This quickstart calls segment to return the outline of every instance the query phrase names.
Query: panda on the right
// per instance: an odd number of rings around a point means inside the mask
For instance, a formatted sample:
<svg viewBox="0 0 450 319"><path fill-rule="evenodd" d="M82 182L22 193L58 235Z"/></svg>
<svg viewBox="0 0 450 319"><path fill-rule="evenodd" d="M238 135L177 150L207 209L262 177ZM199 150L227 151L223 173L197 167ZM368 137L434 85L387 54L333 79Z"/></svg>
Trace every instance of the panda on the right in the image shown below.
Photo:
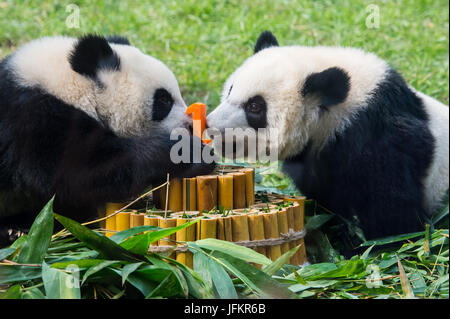
<svg viewBox="0 0 450 319"><path fill-rule="evenodd" d="M445 194L449 187L449 110L447 106L407 85L402 77L384 61L374 55L355 48L333 47L279 46L277 40L268 30L259 35L253 54L229 77L224 86L221 103L207 118L208 126L224 132L226 128L278 128L278 139L269 143L278 143L279 158L284 160L283 169L293 180L301 192L337 214L351 220L356 216L367 239L424 230L424 225L442 204Z"/></svg>

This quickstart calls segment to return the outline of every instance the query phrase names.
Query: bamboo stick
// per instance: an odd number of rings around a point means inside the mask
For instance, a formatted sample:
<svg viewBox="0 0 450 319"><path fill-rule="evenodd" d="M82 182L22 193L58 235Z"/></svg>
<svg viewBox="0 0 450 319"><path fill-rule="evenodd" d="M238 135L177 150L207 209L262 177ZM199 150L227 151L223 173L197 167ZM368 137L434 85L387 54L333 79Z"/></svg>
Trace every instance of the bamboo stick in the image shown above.
<svg viewBox="0 0 450 319"><path fill-rule="evenodd" d="M254 188L254 184L255 172L254 168L244 168L240 170L240 171L244 173L246 177L246 189L245 194L246 192L246 206L248 207L254 204L255 199Z"/></svg>
<svg viewBox="0 0 450 319"><path fill-rule="evenodd" d="M197 203L196 183L196 179L195 177L193 178L184 178L183 181L183 210L186 211L195 211L197 210L197 206L196 201Z"/></svg>
<svg viewBox="0 0 450 319"><path fill-rule="evenodd" d="M114 213L118 210L122 208L127 204L123 203L115 203L109 202L105 204L106 217ZM105 227L107 230L116 231L116 215L105 220ZM110 237L116 232L106 232L106 237Z"/></svg>
<svg viewBox="0 0 450 319"><path fill-rule="evenodd" d="M294 231L299 232L297 231L301 231L304 227L304 199L299 201L294 201L293 211L294 213ZM294 256L296 263L297 261L297 265L301 265L305 263L307 261L306 250L306 249L303 238L300 239L294 242L296 246L301 245L299 249Z"/></svg>
<svg viewBox="0 0 450 319"><path fill-rule="evenodd" d="M238 172L236 173L232 173L233 179L233 192L234 204L233 206L235 209L244 208L246 207L246 177L245 173Z"/></svg>
<svg viewBox="0 0 450 319"><path fill-rule="evenodd" d="M161 217L156 215L148 215L144 217L144 225L149 226L153 226L158 227L159 225L159 219L161 219ZM151 243L151 246L156 246L158 245L158 241L154 241L156 242Z"/></svg>
<svg viewBox="0 0 450 319"><path fill-rule="evenodd" d="M266 239L277 239L280 237L279 232L277 214L276 210L271 212L263 214L264 224L264 231ZM280 245L275 245L269 246L267 248L268 257L273 261L281 256L281 250Z"/></svg>
<svg viewBox="0 0 450 319"><path fill-rule="evenodd" d="M182 188L183 190L182 182L180 179L176 178L170 180L169 188L168 209L174 212L177 212L183 210L183 201Z"/></svg>
<svg viewBox="0 0 450 319"><path fill-rule="evenodd" d="M197 231L197 240L201 239L212 238L216 238L217 234L217 218L213 217L205 217L195 224L198 226L196 227Z"/></svg>
<svg viewBox="0 0 450 319"><path fill-rule="evenodd" d="M264 221L263 214L249 214L248 217L248 221L250 240L254 241L257 240L263 240L265 239L264 228ZM255 248L256 251L266 256L267 256L267 252L266 247L262 246L260 246Z"/></svg>
<svg viewBox="0 0 450 319"><path fill-rule="evenodd" d="M288 206L287 208L287 212L288 226L289 230L294 230L294 210L293 206ZM298 265L299 263L297 259L298 259L295 253L291 258L289 262L290 264L294 265ZM292 241L290 242L289 243L289 249L291 249L295 247L296 245L296 241Z"/></svg>
<svg viewBox="0 0 450 319"><path fill-rule="evenodd" d="M217 206L217 176L213 175L205 175L203 176L197 176L197 208L202 214L204 210L208 211L212 209Z"/></svg>
<svg viewBox="0 0 450 319"><path fill-rule="evenodd" d="M134 211L122 211L115 216L116 218L116 230L118 231L122 231L130 228L130 216Z"/></svg>
<svg viewBox="0 0 450 319"><path fill-rule="evenodd" d="M227 216L225 217L217 218L217 238L221 240L232 241L232 223L231 216Z"/></svg>
<svg viewBox="0 0 450 319"><path fill-rule="evenodd" d="M231 216L232 226L232 236L233 242L247 241L250 240L249 230L248 219L248 215L246 214L241 214L239 215L235 215Z"/></svg>
<svg viewBox="0 0 450 319"><path fill-rule="evenodd" d="M195 224L176 232L176 241L179 242L195 241L196 232L196 228ZM182 263L191 268L193 268L193 254L188 251L186 252L176 252L176 260ZM193 219L187 218L178 218L175 226L179 226L183 224L192 220Z"/></svg>
<svg viewBox="0 0 450 319"><path fill-rule="evenodd" d="M159 218L158 221L158 226L161 228L167 228L176 227L176 218L169 218L163 219L165 218ZM173 246L176 239L176 234L172 234L172 235L163 238L159 240L159 245L162 246Z"/></svg>
<svg viewBox="0 0 450 319"><path fill-rule="evenodd" d="M135 212L130 215L130 228L136 227L139 226L143 226L144 224L144 216L146 216L142 213Z"/></svg>
<svg viewBox="0 0 450 319"><path fill-rule="evenodd" d="M233 209L233 187L234 179L232 175L220 175L222 176L218 176L218 205L226 210L231 209Z"/></svg>
<svg viewBox="0 0 450 319"><path fill-rule="evenodd" d="M287 212L286 208L282 208L281 210L277 212L278 224L279 229L280 233L285 234L287 234L289 230L288 229L288 225ZM283 254L289 250L289 242L285 242L280 245L281 253L282 254Z"/></svg>

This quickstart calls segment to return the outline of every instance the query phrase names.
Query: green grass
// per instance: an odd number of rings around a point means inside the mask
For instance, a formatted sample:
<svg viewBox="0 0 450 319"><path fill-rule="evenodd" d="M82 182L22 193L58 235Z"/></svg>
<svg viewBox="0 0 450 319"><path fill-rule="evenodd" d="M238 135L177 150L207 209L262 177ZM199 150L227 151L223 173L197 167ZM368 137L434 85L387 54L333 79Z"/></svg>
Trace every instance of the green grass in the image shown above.
<svg viewBox="0 0 450 319"><path fill-rule="evenodd" d="M336 45L360 47L377 54L401 72L410 84L445 103L449 104L449 2L444 0L400 1L279 1L250 1L242 0L216 1L198 0L178 1L154 0L147 4L142 1L95 1L73 1L65 2L0 0L0 57L4 57L21 44L41 36L62 34L75 36L90 32L105 34L121 34L129 36L132 43L145 52L162 60L173 70L178 79L187 105L196 101L207 103L211 110L219 103L221 89L226 77L251 54L256 39L261 31L268 29L273 31L282 45L300 44L305 45ZM81 18L79 29L68 29L65 22L68 15L66 8L67 2L79 5ZM380 29L367 29L365 22L367 15L366 8L372 2L380 7Z"/></svg>

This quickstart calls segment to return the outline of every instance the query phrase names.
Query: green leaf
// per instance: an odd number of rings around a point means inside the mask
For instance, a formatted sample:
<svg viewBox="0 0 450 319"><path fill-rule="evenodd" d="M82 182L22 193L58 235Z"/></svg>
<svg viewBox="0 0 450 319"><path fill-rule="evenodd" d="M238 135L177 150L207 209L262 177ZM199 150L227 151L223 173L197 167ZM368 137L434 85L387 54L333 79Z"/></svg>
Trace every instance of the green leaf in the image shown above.
<svg viewBox="0 0 450 319"><path fill-rule="evenodd" d="M153 233L148 232L146 233L129 238L122 242L120 245L121 246L129 251L130 251L137 254L144 255L148 253L148 250L151 243L151 234Z"/></svg>
<svg viewBox="0 0 450 319"><path fill-rule="evenodd" d="M22 299L44 299L46 298L44 294L42 293L40 289L35 287L36 288L28 289L22 293Z"/></svg>
<svg viewBox="0 0 450 319"><path fill-rule="evenodd" d="M318 264L314 264L303 267L296 272L299 276L305 280L316 277L334 270L338 269L338 267L333 263L320 263ZM295 274L292 274L286 277L293 279L295 278Z"/></svg>
<svg viewBox="0 0 450 319"><path fill-rule="evenodd" d="M143 260L142 257L127 250L122 247L106 237L99 234L71 219L55 213L55 218L79 240L85 243L90 248L95 250L104 255L107 259L114 260L124 260L134 262Z"/></svg>
<svg viewBox="0 0 450 319"><path fill-rule="evenodd" d="M301 245L298 246L293 248L288 251L274 261L270 264L266 266L263 266L262 271L269 275L270 276L274 275L282 266L289 262L290 258L296 253L300 246Z"/></svg>
<svg viewBox="0 0 450 319"><path fill-rule="evenodd" d="M138 262L140 263L133 263L125 265L122 269L122 285L124 285L127 278L130 274L137 270L140 266L144 264L143 262Z"/></svg>
<svg viewBox="0 0 450 319"><path fill-rule="evenodd" d="M190 221L178 226L164 229L158 231L154 231L150 233L150 239L149 237L150 243L151 243L155 242L165 237L167 237L177 232L178 231L188 227L198 222L201 218L197 218L197 219Z"/></svg>
<svg viewBox="0 0 450 319"><path fill-rule="evenodd" d="M272 263L270 259L263 255L249 248L231 243L233 242L224 241L212 238L206 238L208 239L199 240L194 243L198 246L212 251L218 251L234 256L234 257L248 262L252 262L257 264L268 265Z"/></svg>
<svg viewBox="0 0 450 319"><path fill-rule="evenodd" d="M19 285L14 285L4 292L2 293L0 293L0 299L20 299L21 297L21 286Z"/></svg>
<svg viewBox="0 0 450 319"><path fill-rule="evenodd" d="M292 292L297 293L301 292L308 289L319 288L325 288L333 285L339 282L336 280L316 280L314 281L310 281L305 284L298 283L298 284L291 285L289 288Z"/></svg>
<svg viewBox="0 0 450 319"><path fill-rule="evenodd" d="M7 284L16 282L20 282L38 278L42 277L41 276L41 266L33 266L11 265L0 265L0 284Z"/></svg>
<svg viewBox="0 0 450 319"><path fill-rule="evenodd" d="M211 274L209 269L208 268L209 264L208 260L209 258L203 253L205 252L195 252L193 256L193 268L196 273L200 276L207 286L208 284L211 288L213 284Z"/></svg>
<svg viewBox="0 0 450 319"><path fill-rule="evenodd" d="M119 263L119 261L114 261L104 261L88 269L84 275L82 280L81 285L88 279L88 277L111 265Z"/></svg>
<svg viewBox="0 0 450 319"><path fill-rule="evenodd" d="M334 217L330 214L321 214L319 215L315 215L308 218L306 223L305 226L305 227L308 231L313 230L320 228L320 227Z"/></svg>
<svg viewBox="0 0 450 319"><path fill-rule="evenodd" d="M211 256L230 273L239 279L252 290L266 298L296 298L295 294L275 280L257 268L242 260L221 252L219 251L215 251L210 254Z"/></svg>
<svg viewBox="0 0 450 319"><path fill-rule="evenodd" d="M77 278L77 274L73 274L67 273L57 269L49 267L46 263L42 263L42 277L45 289L46 295L48 299L80 299L79 279Z"/></svg>
<svg viewBox="0 0 450 319"><path fill-rule="evenodd" d="M64 262L56 262L52 264L51 265L52 268L63 269L73 265L76 266L81 269L84 269L93 267L105 261L104 259L82 259L80 260L72 260Z"/></svg>
<svg viewBox="0 0 450 319"><path fill-rule="evenodd" d="M146 226L139 226L127 229L119 232L109 238L118 244L122 243L125 239L129 238L137 234L148 231L153 231L161 229L160 227L154 226L144 225Z"/></svg>
<svg viewBox="0 0 450 319"><path fill-rule="evenodd" d="M421 231L423 232L419 232L404 234L393 236L386 237L384 238L366 241L360 245L360 247L384 245L386 244L398 242L422 236L425 234L425 231Z"/></svg>
<svg viewBox="0 0 450 319"><path fill-rule="evenodd" d="M16 251L16 249L12 248L2 248L4 249L0 249L0 261L4 259L6 259Z"/></svg>
<svg viewBox="0 0 450 319"><path fill-rule="evenodd" d="M237 299L238 297L233 283L225 269L215 261L209 257L208 264L208 268L210 273L210 277L211 277L217 292L221 299Z"/></svg>
<svg viewBox="0 0 450 319"><path fill-rule="evenodd" d="M27 237L27 239L18 256L18 263L27 264L41 264L43 260L49 245L53 231L53 206L54 196L45 206L36 218L32 225Z"/></svg>

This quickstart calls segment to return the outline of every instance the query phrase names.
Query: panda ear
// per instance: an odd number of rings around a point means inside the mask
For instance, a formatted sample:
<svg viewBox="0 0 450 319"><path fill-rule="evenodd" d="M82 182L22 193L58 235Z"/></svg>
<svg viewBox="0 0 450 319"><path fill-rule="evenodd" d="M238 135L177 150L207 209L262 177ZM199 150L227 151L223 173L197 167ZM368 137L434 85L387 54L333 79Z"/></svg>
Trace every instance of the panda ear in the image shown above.
<svg viewBox="0 0 450 319"><path fill-rule="evenodd" d="M254 53L257 53L263 49L275 46L279 46L278 42L275 36L269 31L263 31L258 38L254 48Z"/></svg>
<svg viewBox="0 0 450 319"><path fill-rule="evenodd" d="M73 70L81 74L92 78L96 78L97 72L101 69L120 70L120 60L116 53L112 49L105 38L97 35L88 35L79 39L75 45L69 57L69 61Z"/></svg>
<svg viewBox="0 0 450 319"><path fill-rule="evenodd" d="M313 94L318 95L321 100L321 105L326 107L338 104L344 101L346 98L350 89L350 78L345 71L337 67L332 67L321 72L310 74L305 81L301 93L303 97Z"/></svg>
<svg viewBox="0 0 450 319"><path fill-rule="evenodd" d="M130 45L129 39L123 36L117 35L112 35L107 38L107 41L110 43L126 45Z"/></svg>

